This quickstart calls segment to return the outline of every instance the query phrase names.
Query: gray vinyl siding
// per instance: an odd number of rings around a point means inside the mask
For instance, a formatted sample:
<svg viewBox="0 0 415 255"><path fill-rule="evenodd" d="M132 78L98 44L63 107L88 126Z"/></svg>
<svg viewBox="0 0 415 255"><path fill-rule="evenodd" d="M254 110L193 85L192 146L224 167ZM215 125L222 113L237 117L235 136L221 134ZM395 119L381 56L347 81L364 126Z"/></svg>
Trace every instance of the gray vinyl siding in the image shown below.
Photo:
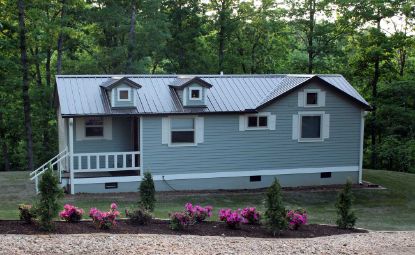
<svg viewBox="0 0 415 255"><path fill-rule="evenodd" d="M113 88L111 93L115 93L113 97L114 101L113 107L134 107L134 93L135 89L130 87L130 86L123 84L122 84L118 86L114 88ZM119 101L118 98L118 89L130 89L130 101Z"/></svg>
<svg viewBox="0 0 415 255"><path fill-rule="evenodd" d="M133 150L132 137L132 130L131 126L132 122L130 118L124 117L112 117L112 139L110 140L101 139L95 140L87 140L77 141L76 137L76 128L74 128L74 153L84 153L107 152L114 152L131 151ZM76 121L78 120L74 117L74 127L76 127Z"/></svg>
<svg viewBox="0 0 415 255"><path fill-rule="evenodd" d="M276 130L259 130L239 131L239 115L204 115L204 143L188 147L169 147L161 142L162 125L161 117L157 116L151 117L143 117L143 162L145 171L150 171L156 175L185 173L203 173L237 171L267 170L318 167L359 166L361 108L347 98L330 88L324 87L326 94L326 102L325 107L313 108L298 107L298 90L288 94L262 111L276 114ZM330 114L330 137L321 142L300 143L296 140L292 140L292 116L300 111L325 111L326 114ZM322 88L317 84L312 84L304 88Z"/></svg>

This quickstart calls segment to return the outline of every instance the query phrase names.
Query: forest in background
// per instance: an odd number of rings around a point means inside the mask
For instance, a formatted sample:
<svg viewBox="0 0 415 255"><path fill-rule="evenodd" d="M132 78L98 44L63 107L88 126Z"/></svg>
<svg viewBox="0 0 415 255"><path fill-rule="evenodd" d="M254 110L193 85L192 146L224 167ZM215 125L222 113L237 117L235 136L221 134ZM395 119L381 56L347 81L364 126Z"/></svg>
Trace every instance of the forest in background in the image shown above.
<svg viewBox="0 0 415 255"><path fill-rule="evenodd" d="M55 74L157 74L162 73L193 74L214 74L222 71L226 74L317 73L341 73L369 101L373 108L366 118L364 166L369 168L411 172L415 171L415 0L224 0L4 0L0 0L0 171L19 170L32 170L49 159L57 153L57 131L56 110L54 106Z"/></svg>

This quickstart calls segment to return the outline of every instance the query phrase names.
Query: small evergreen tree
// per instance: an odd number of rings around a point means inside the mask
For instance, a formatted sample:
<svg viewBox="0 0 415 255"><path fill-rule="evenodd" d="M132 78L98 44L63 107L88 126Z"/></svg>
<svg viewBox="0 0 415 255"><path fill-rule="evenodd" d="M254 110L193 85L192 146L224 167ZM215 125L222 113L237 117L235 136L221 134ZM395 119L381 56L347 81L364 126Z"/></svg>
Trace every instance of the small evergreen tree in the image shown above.
<svg viewBox="0 0 415 255"><path fill-rule="evenodd" d="M54 227L53 222L53 218L57 217L59 210L61 206L60 201L63 197L63 190L59 187L59 183L58 179L53 172L50 167L42 176L39 185L39 192L40 190L39 199L36 208L36 215L38 216L40 228L45 231L51 231Z"/></svg>
<svg viewBox="0 0 415 255"><path fill-rule="evenodd" d="M351 211L353 200L354 198L352 192L352 184L350 180L348 180L343 189L338 195L336 205L337 215L338 217L336 222L339 228L345 229L352 228L353 228L357 219L353 211Z"/></svg>
<svg viewBox="0 0 415 255"><path fill-rule="evenodd" d="M156 200L155 197L155 188L152 176L150 172L144 172L144 177L141 183L139 188L140 192L140 205L145 209L152 212L154 209Z"/></svg>
<svg viewBox="0 0 415 255"><path fill-rule="evenodd" d="M271 230L274 236L282 231L288 227L288 223L286 217L286 211L283 205L281 190L281 187L277 179L275 178L273 183L268 189L266 196L266 210L265 214L266 222L267 227Z"/></svg>

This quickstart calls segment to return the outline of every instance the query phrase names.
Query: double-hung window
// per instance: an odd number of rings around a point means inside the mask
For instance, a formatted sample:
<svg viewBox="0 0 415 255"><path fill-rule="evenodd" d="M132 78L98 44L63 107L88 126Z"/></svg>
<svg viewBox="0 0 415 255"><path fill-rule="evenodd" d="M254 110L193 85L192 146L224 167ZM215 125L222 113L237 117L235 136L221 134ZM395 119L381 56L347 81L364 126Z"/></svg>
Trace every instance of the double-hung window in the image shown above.
<svg viewBox="0 0 415 255"><path fill-rule="evenodd" d="M195 119L193 118L187 118L173 117L175 118L171 118L171 124L170 122L171 128L171 144L194 144L195 142Z"/></svg>
<svg viewBox="0 0 415 255"><path fill-rule="evenodd" d="M102 117L94 117L92 118L87 118L85 121L85 137L89 138L102 137L104 136L104 121Z"/></svg>

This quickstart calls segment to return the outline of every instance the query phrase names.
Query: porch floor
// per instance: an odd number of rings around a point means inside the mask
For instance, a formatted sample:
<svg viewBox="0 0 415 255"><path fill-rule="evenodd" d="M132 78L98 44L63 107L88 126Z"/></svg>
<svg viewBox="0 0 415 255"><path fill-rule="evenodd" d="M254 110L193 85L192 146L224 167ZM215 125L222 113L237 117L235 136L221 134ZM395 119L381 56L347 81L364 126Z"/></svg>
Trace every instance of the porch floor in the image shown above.
<svg viewBox="0 0 415 255"><path fill-rule="evenodd" d="M112 171L92 172L86 172L84 173L80 172L74 173L74 177L77 178L88 178L107 177L113 177L132 176L136 176L140 175L140 171L138 170L126 170L124 171ZM70 178L70 176L69 172L64 172L62 177L65 178Z"/></svg>

